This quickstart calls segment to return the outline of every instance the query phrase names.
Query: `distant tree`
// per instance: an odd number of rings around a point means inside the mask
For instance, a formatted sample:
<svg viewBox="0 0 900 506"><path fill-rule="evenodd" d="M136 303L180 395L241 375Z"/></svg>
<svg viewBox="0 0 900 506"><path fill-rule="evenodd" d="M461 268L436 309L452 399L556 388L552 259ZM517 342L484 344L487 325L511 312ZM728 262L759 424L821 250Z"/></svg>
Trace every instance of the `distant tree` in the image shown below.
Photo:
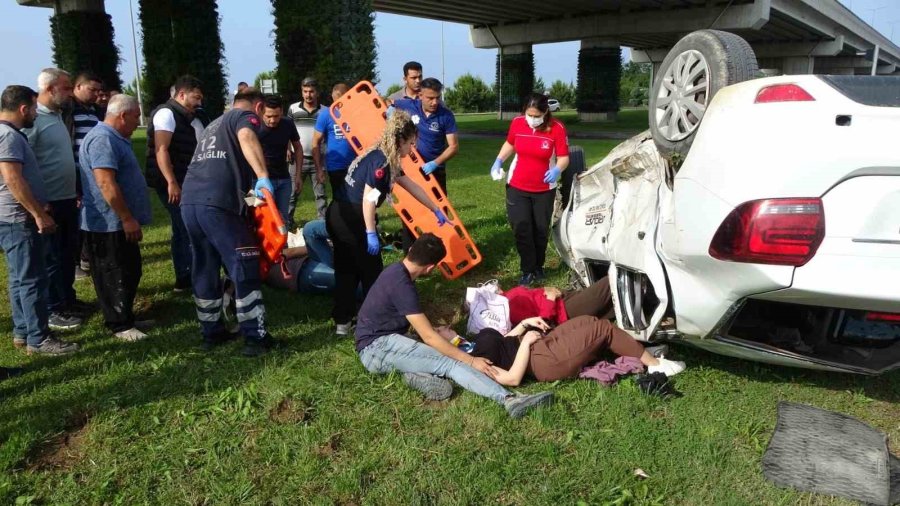
<svg viewBox="0 0 900 506"><path fill-rule="evenodd" d="M548 90L543 79L541 77L537 77L534 82L534 93L544 94Z"/></svg>
<svg viewBox="0 0 900 506"><path fill-rule="evenodd" d="M650 81L651 73L651 63L641 64L633 62L628 62L622 66L622 75L620 83L620 95L621 99L626 105L634 107L648 104L651 85Z"/></svg>
<svg viewBox="0 0 900 506"><path fill-rule="evenodd" d="M254 88L261 89L261 83L263 80L276 79L276 70L271 70L269 71L264 71L259 73L256 77L253 84Z"/></svg>
<svg viewBox="0 0 900 506"><path fill-rule="evenodd" d="M566 83L560 80L556 80L551 85L549 90L551 98L557 99L563 108L570 108L574 107L576 99L576 89L574 83Z"/></svg>
<svg viewBox="0 0 900 506"><path fill-rule="evenodd" d="M114 31L110 16L101 10L97 12L93 11L72 11L51 16L51 34L53 42L53 60L55 65L73 74L83 71L92 71L101 77L108 88L121 88L122 84L118 69L120 58L118 47L114 44Z"/></svg>
<svg viewBox="0 0 900 506"><path fill-rule="evenodd" d="M481 112L494 110L496 106L495 102L496 98L494 93L490 87L480 78L467 73L459 77L451 88L447 89L444 94L444 100L448 107L455 112Z"/></svg>
<svg viewBox="0 0 900 506"><path fill-rule="evenodd" d="M149 96L147 92L147 81L146 77L141 77L141 92L142 104L145 114L149 115L151 111ZM137 87L137 80L135 77L128 85L124 86L121 90L123 93L138 98Z"/></svg>
<svg viewBox="0 0 900 506"><path fill-rule="evenodd" d="M390 85L387 89L384 96L388 96L402 89L402 85L395 83Z"/></svg>

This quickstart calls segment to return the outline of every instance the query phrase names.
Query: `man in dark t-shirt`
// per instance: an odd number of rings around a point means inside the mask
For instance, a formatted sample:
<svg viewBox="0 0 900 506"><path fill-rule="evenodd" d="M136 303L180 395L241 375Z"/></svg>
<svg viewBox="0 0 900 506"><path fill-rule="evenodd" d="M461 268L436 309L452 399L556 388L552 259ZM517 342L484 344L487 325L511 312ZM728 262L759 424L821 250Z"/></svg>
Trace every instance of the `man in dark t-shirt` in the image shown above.
<svg viewBox="0 0 900 506"><path fill-rule="evenodd" d="M258 245L247 220L244 196L252 187L260 197L262 189L274 190L267 171L263 151L257 136L261 122L258 115L263 111L263 96L257 90L250 88L236 95L233 109L211 123L203 132L184 179L181 210L192 248L192 283L196 308L203 335L203 347L207 349L235 337L227 331L221 317L223 291L219 276L220 268L224 267L235 288L236 316L245 339L244 356L257 356L269 350L274 344L265 327L265 308L262 301ZM250 181L255 178L255 187Z"/></svg>
<svg viewBox="0 0 900 506"><path fill-rule="evenodd" d="M514 395L492 380L491 362L483 358L469 356L449 343L436 332L421 308L414 282L419 277L430 274L447 253L445 247L435 235L427 233L419 237L413 244L404 260L385 269L369 291L359 312L356 330L356 349L365 368L371 373L384 374L396 369L404 374L404 381L433 400L445 400L452 394L452 385L441 377L447 376L464 388L503 405L512 418L522 417L529 409L552 402L552 392L544 392L532 395ZM411 325L423 342L414 340L406 336Z"/></svg>
<svg viewBox="0 0 900 506"><path fill-rule="evenodd" d="M288 168L288 150L289 144L295 153L301 152L302 148L299 135L292 121L284 118L281 98L277 96L267 96L263 113L263 124L259 130L258 136L264 152L267 169L275 191L273 193L277 207L286 224L292 218L288 216L292 187L291 177ZM299 156L294 158L294 165L299 174L303 161Z"/></svg>

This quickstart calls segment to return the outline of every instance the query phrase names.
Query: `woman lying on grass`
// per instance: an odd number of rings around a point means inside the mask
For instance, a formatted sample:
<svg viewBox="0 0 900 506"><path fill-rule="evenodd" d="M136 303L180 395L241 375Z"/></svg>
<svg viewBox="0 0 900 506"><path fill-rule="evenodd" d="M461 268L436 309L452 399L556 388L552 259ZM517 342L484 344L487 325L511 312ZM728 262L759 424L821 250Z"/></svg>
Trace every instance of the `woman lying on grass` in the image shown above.
<svg viewBox="0 0 900 506"><path fill-rule="evenodd" d="M552 329L540 316L524 319L505 336L493 329L484 329L471 340L475 345L471 355L484 358L492 362L494 379L502 385L518 386L526 374L538 381L551 381L577 377L582 368L598 361L607 349L616 355L638 358L648 369L649 373L660 372L672 377L685 369L685 363L655 357L627 333L606 320L592 316L577 316ZM448 339L456 335L451 329L441 329L441 334Z"/></svg>

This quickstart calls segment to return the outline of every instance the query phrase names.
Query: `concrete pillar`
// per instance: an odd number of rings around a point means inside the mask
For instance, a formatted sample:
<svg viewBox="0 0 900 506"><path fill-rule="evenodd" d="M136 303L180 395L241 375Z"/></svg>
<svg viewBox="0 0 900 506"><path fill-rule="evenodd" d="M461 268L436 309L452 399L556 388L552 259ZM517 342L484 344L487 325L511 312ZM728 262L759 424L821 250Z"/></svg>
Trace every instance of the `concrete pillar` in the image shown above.
<svg viewBox="0 0 900 506"><path fill-rule="evenodd" d="M784 75L792 75L813 74L814 64L814 57L810 56L802 56L800 57L785 57L781 59L781 68Z"/></svg>
<svg viewBox="0 0 900 506"><path fill-rule="evenodd" d="M55 2L55 9L57 14L76 11L91 12L101 12L105 13L105 9L104 0L58 0Z"/></svg>
<svg viewBox="0 0 900 506"><path fill-rule="evenodd" d="M583 39L581 43L578 61L577 106L579 120L589 122L603 122L612 121L616 119L620 104L619 87L621 76L621 50L618 43L603 39Z"/></svg>
<svg viewBox="0 0 900 506"><path fill-rule="evenodd" d="M533 91L534 79L534 58L531 44L504 46L498 53L497 62L498 99L501 106L500 119L511 119L521 114L525 97Z"/></svg>

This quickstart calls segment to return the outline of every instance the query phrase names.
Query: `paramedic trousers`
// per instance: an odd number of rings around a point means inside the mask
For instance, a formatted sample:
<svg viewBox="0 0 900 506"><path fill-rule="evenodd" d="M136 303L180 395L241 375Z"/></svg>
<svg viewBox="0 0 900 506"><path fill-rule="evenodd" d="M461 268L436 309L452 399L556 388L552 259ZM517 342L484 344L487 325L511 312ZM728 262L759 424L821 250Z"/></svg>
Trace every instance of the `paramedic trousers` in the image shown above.
<svg viewBox="0 0 900 506"><path fill-rule="evenodd" d="M410 247L415 240L415 238L411 230L404 225L401 232L402 247L404 254L408 253ZM431 174L436 180L439 185L446 195L447 194L446 179L446 168L439 168Z"/></svg>
<svg viewBox="0 0 900 506"><path fill-rule="evenodd" d="M83 232L87 246L91 264L90 274L105 321L105 325L111 332L120 332L134 328L135 316L133 310L133 306L142 273L142 259L138 242L127 241L124 231L108 232L88 232Z"/></svg>
<svg viewBox="0 0 900 506"><path fill-rule="evenodd" d="M336 286L334 293L334 305L332 316L336 324L345 324L350 322L357 312L357 288L361 283L363 299L383 269L382 254L370 255L367 251L366 231L361 205L338 201L332 201L327 210L326 217L327 230L334 247L334 266Z"/></svg>
<svg viewBox="0 0 900 506"><path fill-rule="evenodd" d="M508 219L514 234L516 247L520 257L520 266L522 274L533 273L543 268L549 236L550 223L552 216L556 193L556 189L543 192L530 192L519 190L507 184L506 191L506 204Z"/></svg>
<svg viewBox="0 0 900 506"><path fill-rule="evenodd" d="M551 381L577 377L582 368L597 361L605 350L609 350L616 355L638 358L644 353L644 347L624 331L615 326L607 320L589 316L579 316L565 322L552 330L543 338L532 344L529 371L533 377L539 381Z"/></svg>
<svg viewBox="0 0 900 506"><path fill-rule="evenodd" d="M216 207L201 205L181 205L182 216L189 236L193 254L192 279L195 305L204 340L213 341L227 331L221 317L223 289L219 274L222 266L235 287L236 316L242 333L247 342L266 339L265 320L265 308L262 300L260 270L260 254L256 239L250 230L248 222L241 216Z"/></svg>

